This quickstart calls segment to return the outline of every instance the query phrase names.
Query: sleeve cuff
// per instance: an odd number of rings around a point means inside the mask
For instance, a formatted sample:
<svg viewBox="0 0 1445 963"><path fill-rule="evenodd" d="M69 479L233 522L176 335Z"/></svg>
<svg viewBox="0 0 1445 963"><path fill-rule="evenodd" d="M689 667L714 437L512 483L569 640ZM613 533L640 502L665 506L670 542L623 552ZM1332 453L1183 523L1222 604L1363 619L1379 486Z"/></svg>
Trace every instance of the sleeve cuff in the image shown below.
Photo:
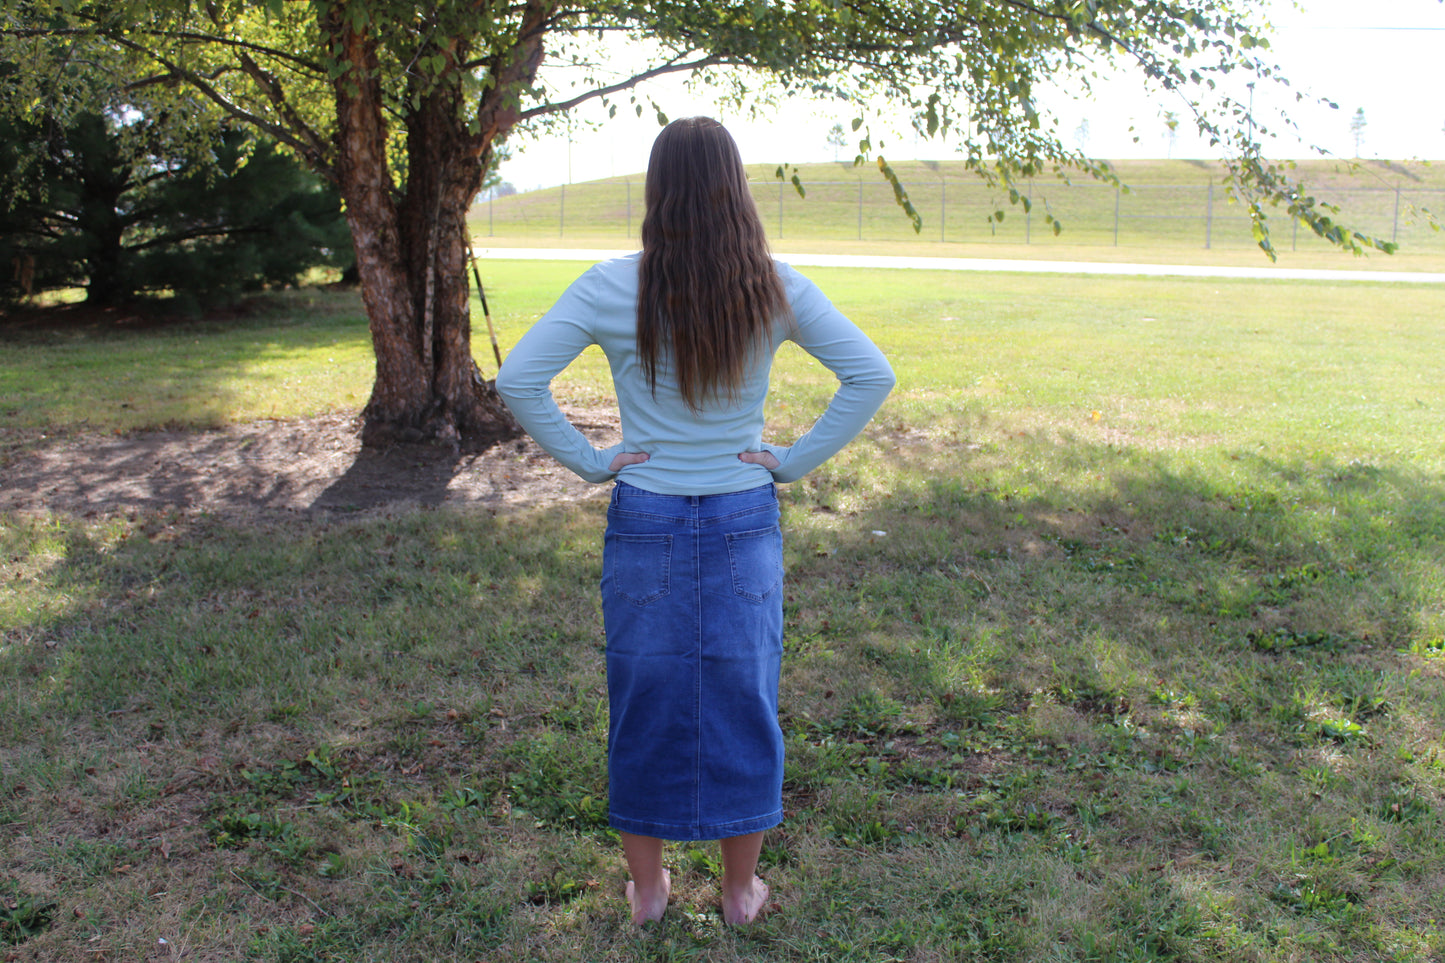
<svg viewBox="0 0 1445 963"><path fill-rule="evenodd" d="M797 477L788 472L788 460L792 450L792 446L778 446L762 443L759 448L770 453L779 461L779 466L771 471L775 482L784 483L794 481Z"/></svg>
<svg viewBox="0 0 1445 963"><path fill-rule="evenodd" d="M600 483L612 480L617 475L609 468L614 457L625 450L624 443L620 442L605 449L598 450L594 449L596 453L596 470L585 479L590 482Z"/></svg>

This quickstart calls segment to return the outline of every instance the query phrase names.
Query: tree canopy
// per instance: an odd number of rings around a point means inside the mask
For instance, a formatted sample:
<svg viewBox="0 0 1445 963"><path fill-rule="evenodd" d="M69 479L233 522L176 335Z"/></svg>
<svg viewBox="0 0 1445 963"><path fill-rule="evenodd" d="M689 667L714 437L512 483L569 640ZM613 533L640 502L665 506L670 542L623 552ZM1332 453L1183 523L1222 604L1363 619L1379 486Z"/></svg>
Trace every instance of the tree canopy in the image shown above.
<svg viewBox="0 0 1445 963"><path fill-rule="evenodd" d="M1230 162L1230 187L1251 211L1256 239L1271 257L1268 214L1280 209L1346 249L1390 246L1344 228L1260 148L1270 131L1232 91L1231 73L1253 80L1286 83L1271 63L1259 4L1237 0L889 0L792 0L788 2L569 2L536 0L22 0L0 15L0 59L23 66L1 109L57 115L105 100L114 111L143 97L154 110L185 120L180 130L242 121L274 138L338 185L345 200L378 358L377 382L365 417L371 438L505 434L511 424L471 361L466 317L465 214L494 151L518 127L546 123L591 100L615 110L662 110L638 98L637 84L662 74L685 73L743 103L766 90L829 97L855 108L859 147L893 182L900 205L920 224L905 190L870 140L862 104L886 102L927 136L948 130L970 167L1020 205L1028 203L1017 187L1028 177L1079 172L1113 181L1109 168L1069 145L1037 96L1044 83L1071 83L1085 96L1103 66L1127 66L1149 85L1179 98L1180 109Z"/></svg>

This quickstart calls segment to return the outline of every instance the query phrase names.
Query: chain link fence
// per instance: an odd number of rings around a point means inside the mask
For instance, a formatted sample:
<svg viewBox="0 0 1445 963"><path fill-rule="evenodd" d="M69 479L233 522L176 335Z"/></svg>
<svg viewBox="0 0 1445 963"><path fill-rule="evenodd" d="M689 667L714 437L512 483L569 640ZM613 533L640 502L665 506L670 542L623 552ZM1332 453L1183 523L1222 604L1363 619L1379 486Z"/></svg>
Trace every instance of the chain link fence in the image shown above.
<svg viewBox="0 0 1445 963"><path fill-rule="evenodd" d="M880 177L876 180L804 181L806 196L800 196L789 182L752 181L753 194L772 240L934 241L944 243L1056 244L1131 247L1166 244L1228 249L1254 247L1246 210L1213 180L1194 184L1144 185L1121 189L1095 182L1065 185L1055 182L1031 184L1021 194L1030 200L1030 210L1009 203L1008 196L969 179L905 179L910 198L925 221L917 234L894 199L892 187ZM552 188L484 200L472 210L471 226L478 236L603 239L613 237L635 243L643 210L643 181L619 179ZM1402 249L1445 253L1445 233L1432 229L1425 213L1445 206L1445 189L1377 187L1328 191L1327 199L1340 207L1339 221L1376 238L1401 244ZM1274 245L1282 251L1329 246L1280 210L1268 218ZM1050 216L1062 226L1056 236Z"/></svg>

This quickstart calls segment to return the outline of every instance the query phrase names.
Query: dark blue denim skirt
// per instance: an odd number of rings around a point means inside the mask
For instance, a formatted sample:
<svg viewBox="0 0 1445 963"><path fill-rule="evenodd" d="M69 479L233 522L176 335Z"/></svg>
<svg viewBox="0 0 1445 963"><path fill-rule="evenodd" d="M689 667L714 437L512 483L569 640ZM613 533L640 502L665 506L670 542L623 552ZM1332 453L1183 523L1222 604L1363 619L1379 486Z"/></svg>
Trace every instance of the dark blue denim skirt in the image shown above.
<svg viewBox="0 0 1445 963"><path fill-rule="evenodd" d="M657 495L618 481L608 510L601 587L609 700L608 770L610 823L619 831L674 840L716 839L756 832L780 823L782 815L783 740L776 713L782 649L782 544L776 493L772 484L740 492L697 496Z"/></svg>

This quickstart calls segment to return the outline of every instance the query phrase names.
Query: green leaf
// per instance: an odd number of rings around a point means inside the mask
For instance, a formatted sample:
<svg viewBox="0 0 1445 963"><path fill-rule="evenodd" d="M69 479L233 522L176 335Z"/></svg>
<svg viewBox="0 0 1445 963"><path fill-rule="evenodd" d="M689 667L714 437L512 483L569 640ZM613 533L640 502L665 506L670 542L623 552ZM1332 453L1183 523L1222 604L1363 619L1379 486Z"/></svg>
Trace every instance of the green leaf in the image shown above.
<svg viewBox="0 0 1445 963"><path fill-rule="evenodd" d="M879 170L893 188L896 202L904 211L912 223L915 233L920 233L923 225L923 218L911 201L905 188L895 171L886 161L885 157L879 156L876 162Z"/></svg>

